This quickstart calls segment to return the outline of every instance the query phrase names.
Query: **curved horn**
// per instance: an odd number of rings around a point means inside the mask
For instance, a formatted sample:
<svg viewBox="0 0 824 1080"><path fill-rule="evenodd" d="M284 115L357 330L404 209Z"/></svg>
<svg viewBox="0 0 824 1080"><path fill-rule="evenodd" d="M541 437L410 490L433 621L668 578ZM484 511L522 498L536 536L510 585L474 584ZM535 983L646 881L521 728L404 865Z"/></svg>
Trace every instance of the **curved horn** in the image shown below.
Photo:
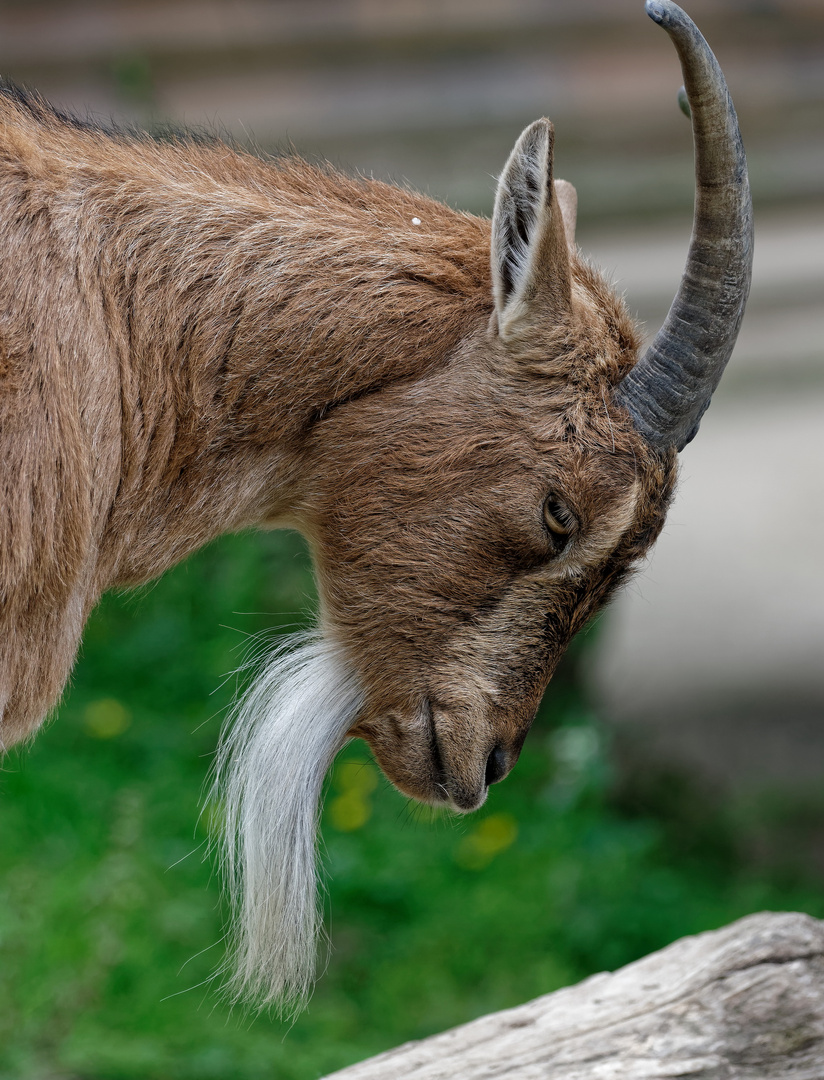
<svg viewBox="0 0 824 1080"><path fill-rule="evenodd" d="M646 0L646 13L669 33L678 52L691 111L696 163L696 192L692 239L682 280L666 320L642 358L616 388L615 399L628 410L639 432L655 447L682 449L694 436L735 344L750 287L752 258L752 213L746 163L735 111L719 64L692 20L671 0Z"/></svg>

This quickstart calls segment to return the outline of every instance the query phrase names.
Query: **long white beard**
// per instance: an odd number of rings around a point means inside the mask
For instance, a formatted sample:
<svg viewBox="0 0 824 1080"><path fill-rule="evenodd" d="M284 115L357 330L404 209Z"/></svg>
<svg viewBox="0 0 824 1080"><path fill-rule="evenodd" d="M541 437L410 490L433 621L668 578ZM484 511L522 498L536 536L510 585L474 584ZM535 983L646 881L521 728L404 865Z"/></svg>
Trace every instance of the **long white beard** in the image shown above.
<svg viewBox="0 0 824 1080"><path fill-rule="evenodd" d="M227 887L234 915L233 938L235 964L226 986L233 1000L246 998L290 1012L305 1002L314 981L318 938L323 928L316 869L318 820L324 778L362 704L362 694L352 667L343 659L341 649L315 633L287 640L275 653L246 695L239 701L222 738L216 758L214 796L225 812L223 855Z"/></svg>

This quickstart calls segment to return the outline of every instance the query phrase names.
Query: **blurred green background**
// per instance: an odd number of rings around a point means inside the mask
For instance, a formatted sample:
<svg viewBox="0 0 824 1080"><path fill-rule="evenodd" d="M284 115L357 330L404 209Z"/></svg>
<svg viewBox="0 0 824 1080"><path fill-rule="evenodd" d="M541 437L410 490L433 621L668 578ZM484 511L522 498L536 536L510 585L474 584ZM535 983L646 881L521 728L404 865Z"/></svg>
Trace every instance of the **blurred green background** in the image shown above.
<svg viewBox="0 0 824 1080"><path fill-rule="evenodd" d="M688 754L659 751L691 740L724 772L712 734L723 725L701 705L675 710L687 695L675 673L637 647L630 681L640 684L655 665L656 754L640 752L591 691L593 661L609 636L607 619L576 643L551 688L517 768L476 815L459 818L418 809L388 786L359 742L344 751L329 781L322 832L331 951L309 1008L292 1024L225 1008L212 975L223 960L224 911L207 846L212 817L199 812L221 719L243 676L232 675L261 641L310 622L315 597L305 546L293 533L264 533L224 538L145 590L106 597L88 627L72 687L53 724L27 749L10 753L0 774L0 1079L5 1080L307 1080L411 1039L529 999L758 909L801 909L824 918L824 800L821 783L720 784ZM524 123L549 112L558 127L559 169L579 186L584 247L601 243L608 272L632 249L643 266L630 296L653 323L672 294L656 256L675 246L676 276L689 227L692 171L689 131L673 106L678 74L671 48L634 1L452 0L369 3L353 0L32 0L0 6L0 63L5 74L38 87L64 107L110 113L149 126L167 120L220 126L269 150L287 142L351 168L409 181L464 208L489 213L497 171ZM689 5L719 53L734 92L750 154L757 210L786 238L785 219L795 221L790 247L773 248L769 279L747 318L761 344L778 318L805 331L783 336L782 358L808 409L822 396L821 268L803 254L810 237L824 235L824 10L803 0L697 0ZM695 600L697 628L685 618L682 595L671 604L675 626L654 633L664 643L685 624L691 641L709 640L719 619L706 617L707 575L681 557L674 572ZM754 527L751 506L728 525L720 570L731 579ZM772 402L777 379L754 358L724 382ZM774 554L774 522L742 588L757 597ZM712 537L720 511L697 507L681 535ZM819 640L798 617L763 618L771 643L790 622L808 645ZM731 425L721 401L709 413L704 442L719 473L710 424ZM756 744L734 709L726 746ZM717 664L758 696L758 683L725 658ZM814 670L812 725L821 732L820 664ZM730 451L736 479L749 453L736 441ZM780 270L784 257L806 273L804 287ZM799 680L792 671L776 693L786 703ZM811 606L820 583L806 575L802 591ZM663 600L644 607L643 626L665 607ZM795 740L807 768L817 755Z"/></svg>

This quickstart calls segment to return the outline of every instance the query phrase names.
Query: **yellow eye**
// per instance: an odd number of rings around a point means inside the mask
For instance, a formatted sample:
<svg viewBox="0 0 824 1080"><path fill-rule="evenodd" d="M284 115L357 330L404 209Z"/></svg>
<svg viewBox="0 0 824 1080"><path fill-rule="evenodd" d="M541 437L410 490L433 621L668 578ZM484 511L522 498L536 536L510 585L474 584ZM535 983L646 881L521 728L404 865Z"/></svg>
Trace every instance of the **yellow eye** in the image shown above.
<svg viewBox="0 0 824 1080"><path fill-rule="evenodd" d="M544 502L543 514L546 527L557 541L567 538L577 530L577 521L567 507L554 495L550 494Z"/></svg>

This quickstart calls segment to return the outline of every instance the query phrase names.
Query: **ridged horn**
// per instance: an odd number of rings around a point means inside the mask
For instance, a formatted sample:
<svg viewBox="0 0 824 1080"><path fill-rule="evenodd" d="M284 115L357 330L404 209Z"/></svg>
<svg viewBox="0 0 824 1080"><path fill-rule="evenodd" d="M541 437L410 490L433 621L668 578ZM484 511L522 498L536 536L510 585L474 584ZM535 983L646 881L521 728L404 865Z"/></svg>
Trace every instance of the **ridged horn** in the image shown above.
<svg viewBox="0 0 824 1080"><path fill-rule="evenodd" d="M735 111L719 64L697 27L681 8L668 0L646 0L646 13L667 31L675 45L681 63L691 114L695 152L696 188L692 237L684 274L666 320L641 359L616 388L615 399L628 410L639 432L655 447L682 449L694 436L735 345L750 287L753 245L751 204L746 161Z"/></svg>

